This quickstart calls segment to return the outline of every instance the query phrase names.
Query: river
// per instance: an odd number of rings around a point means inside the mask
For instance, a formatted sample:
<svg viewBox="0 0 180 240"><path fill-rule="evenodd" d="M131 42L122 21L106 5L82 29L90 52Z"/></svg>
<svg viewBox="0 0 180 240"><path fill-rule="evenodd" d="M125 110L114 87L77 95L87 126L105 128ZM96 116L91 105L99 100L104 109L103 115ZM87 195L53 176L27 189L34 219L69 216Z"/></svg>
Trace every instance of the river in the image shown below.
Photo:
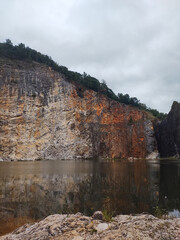
<svg viewBox="0 0 180 240"><path fill-rule="evenodd" d="M4 234L27 222L32 222L37 221L51 214L58 213L70 213L81 212L87 215L91 215L96 210L102 210L114 215L121 214L133 214L145 212L157 215L163 213L180 217L180 161L172 160L136 160L132 161L122 160L98 161L88 160L74 160L64 161L58 160L56 161L0 162L0 235Z"/></svg>

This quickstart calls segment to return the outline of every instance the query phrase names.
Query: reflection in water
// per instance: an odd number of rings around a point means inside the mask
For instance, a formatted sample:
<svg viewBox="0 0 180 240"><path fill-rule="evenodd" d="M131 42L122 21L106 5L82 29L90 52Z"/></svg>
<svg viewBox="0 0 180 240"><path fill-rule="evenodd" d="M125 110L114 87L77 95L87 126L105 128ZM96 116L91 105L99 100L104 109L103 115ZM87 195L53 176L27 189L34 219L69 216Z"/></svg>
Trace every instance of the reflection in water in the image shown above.
<svg viewBox="0 0 180 240"><path fill-rule="evenodd" d="M0 163L0 234L10 231L23 223L38 220L50 214L57 213L72 213L80 211L87 215L92 214L96 209L101 210L105 209L116 214L121 214L148 212L153 213L155 205L167 209L172 212L174 208L180 210L180 192L179 188L180 184L180 163L169 161L154 162L138 161L133 162L121 161L102 162L92 161L56 161L34 162L22 162Z"/></svg>
<svg viewBox="0 0 180 240"><path fill-rule="evenodd" d="M168 164L168 162L164 163L166 164L161 164L160 179L159 186L160 190L159 197L159 205L163 208L171 210L175 209L179 209L180 211L180 163L178 166L174 164Z"/></svg>

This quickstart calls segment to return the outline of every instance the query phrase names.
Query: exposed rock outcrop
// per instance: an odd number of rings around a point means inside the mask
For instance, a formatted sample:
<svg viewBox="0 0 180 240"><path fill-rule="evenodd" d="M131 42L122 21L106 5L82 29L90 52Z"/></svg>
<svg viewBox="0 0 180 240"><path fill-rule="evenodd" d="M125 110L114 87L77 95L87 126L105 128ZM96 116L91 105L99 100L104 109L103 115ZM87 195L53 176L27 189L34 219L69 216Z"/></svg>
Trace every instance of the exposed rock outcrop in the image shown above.
<svg viewBox="0 0 180 240"><path fill-rule="evenodd" d="M168 115L167 118L160 123L157 124L155 128L158 145L158 149L161 157L175 157L173 156L179 157L180 155L180 103L176 102L174 102L172 106L171 110Z"/></svg>
<svg viewBox="0 0 180 240"><path fill-rule="evenodd" d="M67 81L64 76L54 71L50 67L34 62L25 62L14 60L0 59L0 85L1 89L0 94L0 159L7 160L24 160L49 159L96 158L94 157L111 158L126 158L131 157L144 158L157 149L152 122L148 118L147 113L126 105L117 102L108 98L104 95Z"/></svg>
<svg viewBox="0 0 180 240"><path fill-rule="evenodd" d="M106 240L119 239L126 240L124 239L135 240L150 240L169 239L178 240L180 235L180 219L159 219L151 215L139 215L135 216L127 215L119 215L114 218L112 222L107 223L103 221L99 220L95 220L90 217L84 216L79 213L75 215L62 215L56 214L48 217L38 223L31 224L27 224L23 226L11 233L7 235L0 237L0 240L25 240L29 239L38 240L48 239L61 240L89 240L95 240L102 239Z"/></svg>

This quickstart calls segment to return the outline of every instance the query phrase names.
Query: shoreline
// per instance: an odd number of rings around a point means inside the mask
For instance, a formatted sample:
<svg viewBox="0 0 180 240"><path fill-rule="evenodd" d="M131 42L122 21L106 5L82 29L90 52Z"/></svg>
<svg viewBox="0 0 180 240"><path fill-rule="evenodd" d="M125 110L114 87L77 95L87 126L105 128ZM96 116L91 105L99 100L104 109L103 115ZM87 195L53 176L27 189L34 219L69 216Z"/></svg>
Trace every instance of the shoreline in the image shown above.
<svg viewBox="0 0 180 240"><path fill-rule="evenodd" d="M82 158L64 159L21 159L23 160L15 159L4 159L0 158L0 163L3 162L37 162L54 161L95 161L93 162L100 161L98 162L105 161L136 161L140 160L151 161L179 161L180 159L180 157L176 157L174 156L172 157L168 157L148 158L136 158L132 157L126 158Z"/></svg>
<svg viewBox="0 0 180 240"><path fill-rule="evenodd" d="M39 222L24 225L20 227L11 233L0 237L0 240L25 240L29 239L34 240L43 240L47 239L62 240L93 240L100 239L107 240L118 239L141 240L139 239L148 240L159 240L163 239L170 240L178 240L180 235L180 218L169 218L163 219L155 217L149 214L125 215L118 215L110 219L103 215L102 212L98 211L91 217L86 216L80 213L74 214L57 214L51 215L47 217Z"/></svg>

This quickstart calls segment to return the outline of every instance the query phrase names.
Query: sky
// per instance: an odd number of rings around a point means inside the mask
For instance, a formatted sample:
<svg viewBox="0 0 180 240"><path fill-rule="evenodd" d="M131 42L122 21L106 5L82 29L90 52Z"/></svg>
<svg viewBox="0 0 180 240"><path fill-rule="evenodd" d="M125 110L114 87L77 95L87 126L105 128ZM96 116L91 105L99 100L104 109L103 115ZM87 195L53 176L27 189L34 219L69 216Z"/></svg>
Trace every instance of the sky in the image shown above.
<svg viewBox="0 0 180 240"><path fill-rule="evenodd" d="M108 86L116 93L128 94L132 97L136 97L143 103L149 107L154 108L161 112L169 112L173 101L180 101L180 0L50 0L0 0L0 42L10 39L15 44L23 43L27 46L50 56L54 60L61 65L66 66L71 70L76 71L81 73L85 72L101 81L105 80Z"/></svg>

